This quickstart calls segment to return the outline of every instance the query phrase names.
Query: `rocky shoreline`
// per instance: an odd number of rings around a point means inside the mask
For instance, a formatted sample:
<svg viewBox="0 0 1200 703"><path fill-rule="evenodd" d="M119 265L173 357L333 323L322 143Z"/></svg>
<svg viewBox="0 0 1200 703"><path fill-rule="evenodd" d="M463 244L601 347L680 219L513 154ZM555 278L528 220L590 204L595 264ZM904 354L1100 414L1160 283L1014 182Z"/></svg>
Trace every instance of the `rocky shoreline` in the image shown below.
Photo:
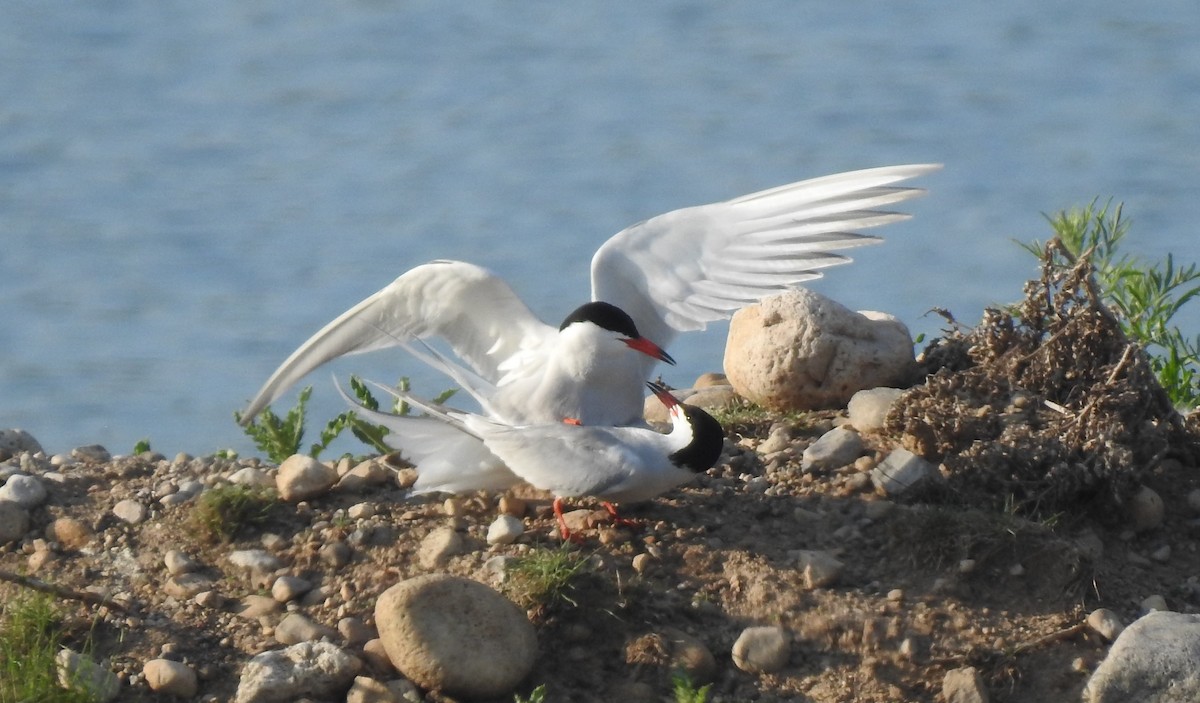
<svg viewBox="0 0 1200 703"><path fill-rule="evenodd" d="M684 670L698 683L712 682L712 701L1075 700L1121 627L1149 609L1195 612L1200 593L1196 531L1200 500L1193 475L1167 463L1155 474L1161 488L1117 527L1084 522L1054 529L1015 518L909 504L886 482L899 449L878 429L897 393L881 389L875 402L859 397L849 410L733 426L721 463L695 483L635 511L639 529L611 525L603 511L580 509L568 515L583 537L589 573L571 598L577 605L530 613L535 630L532 653L504 643L490 651L502 672L532 666L516 693L542 683L553 701L658 701L669 695L672 671ZM450 701L455 695L421 688L399 673L380 637L394 626L380 620L376 599L407 580L437 573L501 588L506 561L559 545L547 496L528 491L501 497L483 494L434 500L406 495L415 473L381 458L325 464L297 456L277 468L255 458L112 456L98 446L46 457L27 435L6 433L7 460L0 464L0 569L54 584L71 614L80 647L87 634L112 700L223 700ZM228 484L269 487L282 495L259 526L227 542L200 539L193 517L200 495ZM467 700L513 701L511 681ZM109 604L97 607L69 598L70 592L94 593ZM0 584L7 603L18 586ZM453 671L457 656L433 667ZM460 619L452 608L442 629Z"/></svg>

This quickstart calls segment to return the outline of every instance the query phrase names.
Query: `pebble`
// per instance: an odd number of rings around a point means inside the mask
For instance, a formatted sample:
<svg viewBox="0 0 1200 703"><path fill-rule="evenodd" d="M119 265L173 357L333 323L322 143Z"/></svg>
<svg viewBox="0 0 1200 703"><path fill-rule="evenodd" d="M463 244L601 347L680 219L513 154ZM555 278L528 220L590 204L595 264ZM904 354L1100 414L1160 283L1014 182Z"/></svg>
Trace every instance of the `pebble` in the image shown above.
<svg viewBox="0 0 1200 703"><path fill-rule="evenodd" d="M200 568L200 564L193 558L181 550L173 549L167 552L164 556L164 563L168 571L171 575L175 576L196 571Z"/></svg>
<svg viewBox="0 0 1200 703"><path fill-rule="evenodd" d="M489 545L497 545L510 544L517 540L524 532L524 523L518 518L506 513L499 516L490 524L487 531L486 540Z"/></svg>
<svg viewBox="0 0 1200 703"><path fill-rule="evenodd" d="M337 624L337 629L347 644L354 645L360 645L376 637L377 634L373 628L365 623L362 619L355 617L342 617Z"/></svg>
<svg viewBox="0 0 1200 703"><path fill-rule="evenodd" d="M900 389L885 387L876 388L859 391L850 398L847 407L848 420L859 432L874 432L882 429L887 415L891 408L903 393Z"/></svg>
<svg viewBox="0 0 1200 703"><path fill-rule="evenodd" d="M451 556L461 553L464 547L462 538L455 529L447 527L439 527L430 531L421 542L418 551L418 562L426 569L432 569L444 567Z"/></svg>
<svg viewBox="0 0 1200 703"><path fill-rule="evenodd" d="M274 635L278 642L285 645L291 645L323 639L334 639L339 634L333 629L318 623L299 613L288 613L275 628Z"/></svg>
<svg viewBox="0 0 1200 703"><path fill-rule="evenodd" d="M340 491L355 492L362 492L387 483L390 477L389 472L376 460L372 459L361 462L348 470L337 482L336 489Z"/></svg>
<svg viewBox="0 0 1200 703"><path fill-rule="evenodd" d="M1141 601L1141 608L1143 612L1160 611L1168 611L1169 609L1166 601L1163 596L1155 594L1147 597Z"/></svg>
<svg viewBox="0 0 1200 703"><path fill-rule="evenodd" d="M864 445L858 432L844 427L834 429L824 434L804 450L801 461L801 468L804 473L829 470L850 464L856 460L863 451Z"/></svg>
<svg viewBox="0 0 1200 703"><path fill-rule="evenodd" d="M130 499L126 499L118 502L112 509L113 514L126 523L131 524L139 524L147 518L148 514L148 510L146 506L138 501Z"/></svg>
<svg viewBox="0 0 1200 703"><path fill-rule="evenodd" d="M1158 528L1162 524L1164 516L1164 503L1157 492L1146 486L1142 486L1133 497L1130 503L1130 521L1132 529L1136 532L1142 532Z"/></svg>
<svg viewBox="0 0 1200 703"><path fill-rule="evenodd" d="M307 580L300 577L285 575L276 579L272 585L271 590L272 597L278 602L282 603L286 603L295 599L308 592L313 588L313 584Z"/></svg>
<svg viewBox="0 0 1200 703"><path fill-rule="evenodd" d="M732 648L732 658L735 665L740 670L755 674L775 672L784 667L790 656L790 643L786 632L779 626L760 626L747 628L740 634Z"/></svg>
<svg viewBox="0 0 1200 703"><path fill-rule="evenodd" d="M112 456L109 451L102 446L97 444L76 447L71 452L71 456L80 461L99 463L111 462Z"/></svg>
<svg viewBox="0 0 1200 703"><path fill-rule="evenodd" d="M345 703L405 703L423 700L415 686L410 682L400 679L384 682L366 677L358 676L345 696Z"/></svg>
<svg viewBox="0 0 1200 703"><path fill-rule="evenodd" d="M213 589L214 581L206 576L193 573L185 573L167 579L163 586L164 592L178 599L185 600L196 596L201 593Z"/></svg>
<svg viewBox="0 0 1200 703"><path fill-rule="evenodd" d="M120 692L121 683L116 674L86 656L68 649L61 649L55 657L58 683L64 688L91 693L89 699L105 703L116 699Z"/></svg>
<svg viewBox="0 0 1200 703"><path fill-rule="evenodd" d="M1196 513L1200 513L1200 488L1192 489L1188 494L1187 499L1187 503L1192 512Z"/></svg>
<svg viewBox="0 0 1200 703"><path fill-rule="evenodd" d="M283 566L282 562L276 557L264 550L258 549L250 549L246 550L236 550L228 554L228 561L235 566L248 570L253 574L260 575L271 573Z"/></svg>
<svg viewBox="0 0 1200 703"><path fill-rule="evenodd" d="M241 672L235 703L280 703L305 699L339 699L361 669L362 662L330 642L302 642L282 649L263 652L250 659Z"/></svg>
<svg viewBox="0 0 1200 703"><path fill-rule="evenodd" d="M1108 642L1114 641L1124 629L1124 625L1115 612L1105 608L1101 608L1093 611L1087 616L1086 623L1091 629L1099 634Z"/></svg>
<svg viewBox="0 0 1200 703"><path fill-rule="evenodd" d="M710 649L702 641L686 632L675 628L666 628L663 632L663 637L670 647L670 668L672 672L681 670L696 684L705 684L715 680L718 668L716 660Z"/></svg>
<svg viewBox="0 0 1200 703"><path fill-rule="evenodd" d="M228 479L230 483L244 486L252 488L275 488L275 482L266 472L258 468L252 467L245 467L231 474Z"/></svg>
<svg viewBox="0 0 1200 703"><path fill-rule="evenodd" d="M64 517L55 520L47 530L47 536L58 544L64 549L70 551L77 551L86 545L92 538L92 531L80 521L74 518Z"/></svg>
<svg viewBox="0 0 1200 703"><path fill-rule="evenodd" d="M538 652L537 633L523 611L509 600L484 584L468 579L432 573L404 581L386 590L376 601L375 621L388 656L397 669L421 688L440 690L453 697L488 698L507 696L532 670Z"/></svg>
<svg viewBox="0 0 1200 703"><path fill-rule="evenodd" d="M161 658L147 661L143 668L143 678L153 691L182 698L189 699L196 695L198 687L198 681L196 673L192 668L181 662Z"/></svg>
<svg viewBox="0 0 1200 703"><path fill-rule="evenodd" d="M15 503L26 509L31 509L40 505L46 500L48 493L41 480L36 477L21 474L17 474L10 477L0 489L0 502L10 502Z"/></svg>
<svg viewBox="0 0 1200 703"><path fill-rule="evenodd" d="M645 574L651 571L653 567L655 559L650 555L646 553L638 553L632 560L632 567L638 574Z"/></svg>
<svg viewBox="0 0 1200 703"><path fill-rule="evenodd" d="M465 515L465 503L461 498L455 497L448 497L443 503L443 510L446 515L450 517L461 517Z"/></svg>
<svg viewBox="0 0 1200 703"><path fill-rule="evenodd" d="M1169 544L1165 544L1160 547L1151 553L1151 558L1156 561L1161 562L1166 562L1170 559L1171 553L1171 548Z"/></svg>
<svg viewBox="0 0 1200 703"><path fill-rule="evenodd" d="M377 511L373 504L364 502L350 506L347 510L347 515L350 519L357 520L368 519L375 516Z"/></svg>
<svg viewBox="0 0 1200 703"><path fill-rule="evenodd" d="M16 503L0 501L0 545L20 540L28 530L30 525L30 518L26 510Z"/></svg>
<svg viewBox="0 0 1200 703"><path fill-rule="evenodd" d="M877 489L888 495L899 495L921 482L939 475L937 469L929 462L907 450L900 448L894 450L877 466L871 472L871 479Z"/></svg>
<svg viewBox="0 0 1200 703"><path fill-rule="evenodd" d="M319 555L322 561L336 568L339 568L349 563L353 555L353 551L351 547L341 540L333 542L327 543L320 548Z"/></svg>
<svg viewBox="0 0 1200 703"><path fill-rule="evenodd" d="M279 467L275 479L276 489L283 500L290 502L302 501L325 494L339 480L336 470L306 455L294 454L286 459Z"/></svg>
<svg viewBox="0 0 1200 703"><path fill-rule="evenodd" d="M983 678L975 667L963 667L947 671L943 678L942 689L943 698L948 703L988 703L989 699Z"/></svg>
<svg viewBox="0 0 1200 703"><path fill-rule="evenodd" d="M766 456L790 448L792 440L790 433L790 429L784 425L777 425L771 429L770 433L767 438L758 446L757 451L762 455Z"/></svg>
<svg viewBox="0 0 1200 703"><path fill-rule="evenodd" d="M829 552L808 550L792 550L787 554L797 562L797 568L803 572L806 587L810 589L825 587L836 582L844 568L844 564Z"/></svg>
<svg viewBox="0 0 1200 703"><path fill-rule="evenodd" d="M519 518L524 516L527 509L527 505L525 501L517 497L506 494L500 498L498 507L501 513L507 514Z"/></svg>

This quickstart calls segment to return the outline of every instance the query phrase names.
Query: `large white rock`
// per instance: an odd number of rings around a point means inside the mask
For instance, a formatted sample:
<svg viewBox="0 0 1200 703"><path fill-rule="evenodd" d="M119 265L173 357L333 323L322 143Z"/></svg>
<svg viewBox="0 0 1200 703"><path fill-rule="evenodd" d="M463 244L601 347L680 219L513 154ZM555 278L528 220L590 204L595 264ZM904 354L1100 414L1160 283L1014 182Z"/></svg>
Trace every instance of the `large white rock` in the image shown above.
<svg viewBox="0 0 1200 703"><path fill-rule="evenodd" d="M377 600L375 611L376 626L388 656L394 666L407 678L423 688L440 690L451 696L469 698L489 698L507 696L531 672L537 653L536 631L523 612L513 603L486 585L467 579L440 574L430 574L407 580L388 589Z"/></svg>
<svg viewBox="0 0 1200 703"><path fill-rule="evenodd" d="M283 649L264 652L251 658L242 671L236 696L236 703L279 703L306 698L329 699L338 698L347 691L361 668L361 661L329 642L303 642Z"/></svg>
<svg viewBox="0 0 1200 703"><path fill-rule="evenodd" d="M1185 614L1166 611L1155 611L1144 616L1124 629L1088 682L1083 695L1084 703L1115 703L1129 701L1141 703L1172 703L1184 701L1200 701L1200 618L1199 614Z"/></svg>
<svg viewBox="0 0 1200 703"><path fill-rule="evenodd" d="M798 410L845 407L854 393L867 388L903 384L915 367L911 340L907 327L890 315L872 312L855 312L824 296L800 288L773 296L741 309L732 317L724 359L725 372L738 395L775 410Z"/></svg>

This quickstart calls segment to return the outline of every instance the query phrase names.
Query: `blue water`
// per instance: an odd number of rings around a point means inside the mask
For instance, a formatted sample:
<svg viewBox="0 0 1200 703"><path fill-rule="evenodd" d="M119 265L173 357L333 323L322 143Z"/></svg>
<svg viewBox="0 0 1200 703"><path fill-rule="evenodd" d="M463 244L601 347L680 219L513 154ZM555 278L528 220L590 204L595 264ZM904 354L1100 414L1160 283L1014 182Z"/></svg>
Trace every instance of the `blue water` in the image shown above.
<svg viewBox="0 0 1200 703"><path fill-rule="evenodd" d="M557 320L586 297L590 253L613 232L650 215L826 173L901 162L944 161L946 170L923 181L931 195L909 207L916 219L877 231L888 239L813 287L854 308L891 311L920 333L940 328L924 311L942 305L973 323L987 303L1015 300L1034 263L1010 241L1046 236L1042 214L1110 195L1124 201L1134 224L1132 252L1200 261L1194 222L1200 195L1200 19L1193 2L820 3L378 2L107 0L75 4L12 0L0 11L0 427L24 427L53 452L94 441L125 453L142 437L163 453L253 449L230 418L291 350L325 322L415 264L434 258L464 258L498 270L547 319ZM725 327L677 340L666 379L678 385L720 366ZM405 373L431 394L446 386L394 352L339 361L331 370L391 381ZM341 410L326 370L313 375L313 415L323 420ZM1190 310L1185 325L1200 332L1200 314Z"/></svg>

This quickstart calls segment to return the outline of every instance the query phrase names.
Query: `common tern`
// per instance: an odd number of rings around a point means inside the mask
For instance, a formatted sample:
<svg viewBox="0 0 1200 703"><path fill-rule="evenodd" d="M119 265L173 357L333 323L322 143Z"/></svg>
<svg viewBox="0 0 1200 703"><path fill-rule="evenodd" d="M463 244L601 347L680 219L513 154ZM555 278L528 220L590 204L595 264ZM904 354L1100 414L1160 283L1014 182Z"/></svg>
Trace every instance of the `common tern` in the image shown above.
<svg viewBox="0 0 1200 703"><path fill-rule="evenodd" d="M877 209L921 195L924 190L892 185L937 170L941 165L913 164L852 171L783 185L723 202L674 210L629 227L604 242L591 261L591 301L608 304L603 313L583 305L557 328L538 319L503 280L481 266L445 259L415 267L338 317L307 340L276 369L241 415L244 424L308 373L336 357L402 345L416 339L440 338L459 359L492 388L490 415L501 422L518 425L577 420L586 425L623 425L641 422L643 385L657 361L671 361L663 350L677 333L700 329L765 296L821 276L824 268L850 261L836 251L882 241L853 231L907 219L908 215ZM613 327L609 307L627 317L630 325Z"/></svg>
<svg viewBox="0 0 1200 703"><path fill-rule="evenodd" d="M432 445L417 453L427 457L437 453L445 431L474 437L512 472L478 473L472 481L470 472L429 470L419 457L415 462L419 478L414 492L457 492L505 488L521 480L554 494L554 511L563 539L571 537L562 515L562 499L586 496L602 499L616 518L616 512L611 503L641 502L655 497L687 481L714 465L721 455L724 438L722 427L713 417L699 408L681 403L660 383L646 383L667 408L673 428L666 435L645 427L579 426L559 422L530 425L512 425L475 413L446 409L397 390L385 389L426 412L427 416L398 416L354 405L369 420L390 428L385 442L399 441L400 449L412 450L415 437L431 438Z"/></svg>

